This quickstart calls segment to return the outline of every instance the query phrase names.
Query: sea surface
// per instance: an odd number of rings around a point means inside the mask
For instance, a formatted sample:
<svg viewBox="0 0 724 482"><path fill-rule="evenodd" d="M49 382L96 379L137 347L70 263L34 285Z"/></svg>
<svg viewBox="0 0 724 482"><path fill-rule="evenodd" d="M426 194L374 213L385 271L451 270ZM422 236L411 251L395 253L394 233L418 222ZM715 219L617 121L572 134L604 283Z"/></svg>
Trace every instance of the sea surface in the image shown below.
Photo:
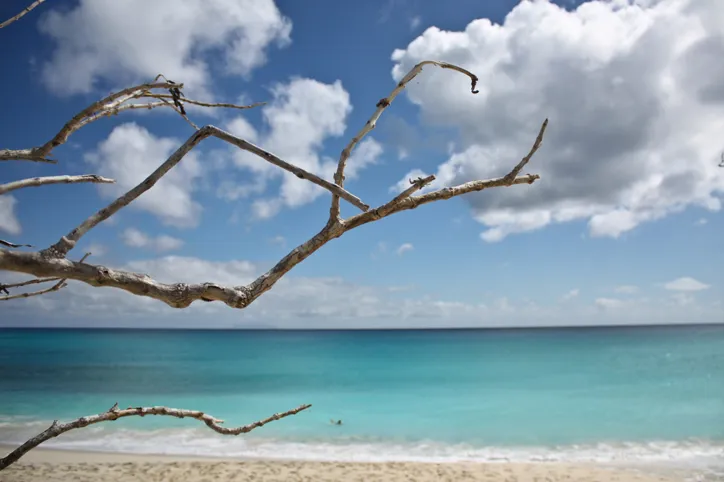
<svg viewBox="0 0 724 482"><path fill-rule="evenodd" d="M44 445L53 448L147 453L358 461L414 460L441 461L556 461L667 465L724 472L724 325L712 326L511 330L387 331L180 331L116 330L0 330L0 444L18 444L48 427L53 419L68 420L105 411L118 401L119 406L161 405L202 410L226 421L225 426L245 424L309 402L313 408L238 437L220 436L195 420L155 417L125 419L72 431ZM330 419L342 419L342 426L330 424Z"/></svg>

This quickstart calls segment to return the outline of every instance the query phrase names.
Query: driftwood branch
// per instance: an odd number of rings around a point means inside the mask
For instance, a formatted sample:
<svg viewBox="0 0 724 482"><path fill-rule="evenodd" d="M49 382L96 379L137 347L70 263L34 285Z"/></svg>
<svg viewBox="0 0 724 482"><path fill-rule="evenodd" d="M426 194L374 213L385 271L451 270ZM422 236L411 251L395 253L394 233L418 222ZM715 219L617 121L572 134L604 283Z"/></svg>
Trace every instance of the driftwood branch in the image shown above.
<svg viewBox="0 0 724 482"><path fill-rule="evenodd" d="M21 160L38 162L55 163L56 161L48 158L55 148L67 142L68 138L75 132L86 125L105 117L116 115L127 110L150 109L161 107L168 107L174 109L188 121L190 121L182 109L184 102L205 107L217 108L250 109L264 104L240 105L228 103L207 103L185 98L179 99L177 103L168 101L175 98L175 96L154 91L163 90L168 91L172 90L180 92L184 84L177 84L171 81L159 82L157 78L154 82L136 85L109 95L85 108L68 121L59 132L42 146L26 149L0 149L0 161ZM145 103L137 101L145 99L153 99L159 101Z"/></svg>
<svg viewBox="0 0 724 482"><path fill-rule="evenodd" d="M413 209L425 204L491 188L534 183L539 175L527 174L511 179L509 173L502 177L486 180L473 181L456 186L444 188L418 196L411 195L434 180L434 175L414 181L412 186L387 203L342 221L329 220L320 232L294 249L277 263L273 268L246 286L227 287L213 283L187 284L183 283L169 284L161 283L146 275L70 261L57 255L73 245L88 230L119 209L114 203L94 215L51 248L54 252L23 252L0 249L0 270L5 270L21 272L39 277L64 278L80 281L95 287L107 286L122 289L136 295L154 298L176 308L185 308L195 301L220 301L234 308L243 309L272 287L285 274L328 242L355 228L405 210ZM524 160L531 158L540 147L547 125L547 119L541 127L532 148ZM516 171L520 163L510 171Z"/></svg>
<svg viewBox="0 0 724 482"><path fill-rule="evenodd" d="M0 293L4 293L7 295L0 297L0 301L5 301L41 295L57 291L67 286L67 279L51 278L38 278L40 279L35 279L13 284L0 284ZM34 284L38 284L53 281L58 281L54 285L49 288L42 290L11 295L8 290L12 288L22 287ZM81 264L92 254L87 252L80 261Z"/></svg>
<svg viewBox="0 0 724 482"><path fill-rule="evenodd" d="M39 177L31 178L15 181L0 185L0 195L5 194L11 191L18 189L30 187L36 187L44 185L55 184L91 183L114 183L115 180L96 175L77 175L73 176L63 175L57 176Z"/></svg>
<svg viewBox="0 0 724 482"><path fill-rule="evenodd" d="M183 104L190 104L203 107L216 108L228 108L244 110L258 107L266 105L266 102L259 102L247 105L239 105L228 103L208 103L185 98L184 98L179 101ZM173 99L174 96L167 94L150 94L145 97L161 99Z"/></svg>
<svg viewBox="0 0 724 482"><path fill-rule="evenodd" d="M1 23L0 24L0 28L3 28L18 20L27 14L45 1L46 0L36 0L30 5L21 11L21 12L7 20Z"/></svg>
<svg viewBox="0 0 724 482"><path fill-rule="evenodd" d="M338 163L337 169L334 175L334 180L337 185L343 188L345 179L344 172L346 163L357 144L370 132L375 129L377 121L385 110L389 107L395 98L404 90L408 83L414 79L422 70L425 65L433 65L445 69L453 70L468 76L471 80L471 93L477 94L476 86L478 81L477 76L462 68L445 62L433 61L424 61L419 63L408 72L398 84L388 97L381 99L376 105L376 110L360 131L350 141L341 153ZM330 220L338 220L340 212L339 197L333 195L330 210Z"/></svg>
<svg viewBox="0 0 724 482"><path fill-rule="evenodd" d="M548 120L544 122L529 153L503 177L474 181L417 196L413 195L435 181L435 176L410 180L411 186L385 204L373 209L344 189L344 170L354 148L374 127L384 111L426 64L463 73L471 79L471 93L476 94L477 76L460 67L439 61L425 61L416 65L398 84L389 96L379 101L375 112L366 124L342 151L332 183L285 161L259 147L210 125L198 129L186 114L184 105L246 109L258 107L261 103L246 106L206 103L185 98L182 86L159 75L153 82L137 85L112 94L89 106L74 116L50 140L39 146L26 149L0 149L0 161L21 160L48 163L56 163L50 156L55 148L66 143L72 134L91 122L129 110L165 107L172 108L196 129L186 142L141 183L84 221L53 245L39 252L14 251L9 248L32 247L0 240L0 269L34 275L37 279L0 286L0 291L8 294L0 301L39 295L64 288L68 280L80 281L93 286L106 286L124 290L133 294L157 299L175 308L185 308L195 301L220 301L234 308L245 308L274 285L284 275L330 241L357 227L424 204L490 188L534 183L540 176L531 174L519 175L541 145ZM332 192L332 198L328 222L317 234L291 251L268 271L246 286L225 287L213 283L189 284L161 284L146 275L86 264L88 253L77 262L66 258L67 254L86 233L149 190L192 149L207 137L214 137L258 156L276 166ZM0 460L1 471L44 442L71 430L102 422L133 416L155 415L197 419L216 432L225 435L237 435L251 431L268 423L306 410L312 405L302 405L294 409L251 424L233 428L224 428L221 421L203 412L165 407L141 407L121 409L116 404L106 412L65 423L54 422L48 429L27 441ZM61 183L96 182L114 182L101 176L87 175L83 176L61 176L27 179L0 185L0 195L21 188ZM364 211L345 220L340 219L340 197ZM7 289L54 282L50 288L36 292L11 295ZM19 19L45 0L37 0L16 16L0 24L0 29Z"/></svg>
<svg viewBox="0 0 724 482"><path fill-rule="evenodd" d="M250 424L232 428L222 427L223 421L201 411L171 408L162 406L146 407L130 407L120 410L116 403L112 408L103 413L79 418L67 423L59 423L56 419L49 428L27 441L4 457L0 459L0 471L11 465L32 449L47 441L71 430L83 428L98 423L112 421L133 416L168 416L178 418L192 418L198 420L217 433L224 435L238 435L246 433L272 422L298 413L311 407L309 403L285 412L275 414L265 419Z"/></svg>
<svg viewBox="0 0 724 482"><path fill-rule="evenodd" d="M136 199L142 194L150 189L193 148L204 139L212 136L236 146L243 150L250 152L283 169L294 174L299 178L307 180L336 194L363 210L370 208L352 194L337 186L305 170L284 161L272 154L246 141L213 126L208 125L197 131L160 166L142 182L104 208L91 216L52 246L41 253L44 258L60 258L64 256L74 247L78 240L90 230L101 222L107 219Z"/></svg>

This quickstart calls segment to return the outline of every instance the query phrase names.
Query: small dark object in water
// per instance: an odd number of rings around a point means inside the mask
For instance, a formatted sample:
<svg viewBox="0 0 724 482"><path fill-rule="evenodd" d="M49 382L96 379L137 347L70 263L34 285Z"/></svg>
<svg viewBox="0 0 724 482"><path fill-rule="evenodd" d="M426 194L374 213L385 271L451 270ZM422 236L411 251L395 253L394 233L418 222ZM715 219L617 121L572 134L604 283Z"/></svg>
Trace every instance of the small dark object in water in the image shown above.
<svg viewBox="0 0 724 482"><path fill-rule="evenodd" d="M342 423L341 419L336 421L332 419L330 419L330 422L334 425L342 425Z"/></svg>

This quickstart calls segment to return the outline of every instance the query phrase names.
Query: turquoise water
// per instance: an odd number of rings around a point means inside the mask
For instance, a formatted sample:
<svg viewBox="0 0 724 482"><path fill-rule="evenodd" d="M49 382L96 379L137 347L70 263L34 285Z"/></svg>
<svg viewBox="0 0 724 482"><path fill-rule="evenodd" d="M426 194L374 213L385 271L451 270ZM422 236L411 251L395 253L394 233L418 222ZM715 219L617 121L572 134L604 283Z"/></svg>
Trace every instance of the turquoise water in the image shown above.
<svg viewBox="0 0 724 482"><path fill-rule="evenodd" d="M710 464L724 460L724 326L519 330L384 331L210 331L0 330L0 443L17 443L45 428L55 418L65 420L102 412L118 401L120 406L160 405L203 410L226 421L227 426L243 424L307 403L313 408L239 437L223 437L192 420L158 417L121 420L67 433L47 445L63 448L184 454L362 460L536 460L667 461ZM330 424L331 418L344 420L342 427Z"/></svg>

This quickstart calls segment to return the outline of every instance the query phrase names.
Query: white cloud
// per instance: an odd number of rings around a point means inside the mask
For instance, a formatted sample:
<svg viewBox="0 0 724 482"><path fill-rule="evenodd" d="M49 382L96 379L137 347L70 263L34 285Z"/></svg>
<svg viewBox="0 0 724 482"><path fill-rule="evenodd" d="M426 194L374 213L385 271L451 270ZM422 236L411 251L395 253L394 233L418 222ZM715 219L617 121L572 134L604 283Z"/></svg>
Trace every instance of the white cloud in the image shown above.
<svg viewBox="0 0 724 482"><path fill-rule="evenodd" d="M339 80L329 85L307 78L294 78L287 84L276 85L272 90L273 100L261 110L265 125L260 132L244 118L238 117L228 123L227 128L231 133L258 145L287 161L327 179L331 179L336 168L336 160L321 157L320 152L326 139L341 136L345 130L347 117L352 109L349 96ZM251 207L256 218L269 218L275 216L283 207L294 208L310 203L326 191L321 188L280 169L250 153L236 149L233 155L236 166L254 175L254 182L238 184L227 178L228 188L222 184L222 196L229 199L264 193L271 179L281 179L278 195L256 200ZM348 161L345 175L347 180L354 180L365 167L375 163L382 153L382 146L371 138L366 138L356 148Z"/></svg>
<svg viewBox="0 0 724 482"><path fill-rule="evenodd" d="M504 175L527 152L544 117L551 121L542 147L524 172L539 173L543 178L534 184L467 195L476 220L487 227L482 238L493 243L512 234L537 230L553 223L587 220L591 236L619 237L644 222L655 220L694 205L713 211L720 210L724 183L724 171L716 165L724 143L724 65L716 60L724 56L724 22L724 3L707 0L632 0L628 2L589 1L570 12L547 1L521 2L508 14L503 25L492 25L488 19L474 20L461 33L429 28L403 50L395 50L393 76L397 80L422 59L441 58L469 69L479 77L479 95L471 95L469 78L429 66L406 91L410 99L420 106L423 119L430 123L459 127L460 137L457 150L437 171L437 187Z"/></svg>
<svg viewBox="0 0 724 482"><path fill-rule="evenodd" d="M567 293L562 296L562 301L567 301L571 300L575 298L580 294L580 290L576 288L571 290Z"/></svg>
<svg viewBox="0 0 724 482"><path fill-rule="evenodd" d="M220 68L225 74L247 76L255 68L266 63L266 53L270 45L284 46L290 42L291 22L281 14L273 0L156 0L149 2L142 0L81 0L75 8L47 10L39 23L41 32L51 37L56 44L52 59L43 66L43 79L49 88L60 94L87 93L103 81L112 88L140 81L148 81L160 73L187 86L187 91L204 93L209 90L213 66L209 64L207 53L224 60ZM214 67L212 75L218 75L221 70Z"/></svg>
<svg viewBox="0 0 724 482"><path fill-rule="evenodd" d="M414 248L413 244L409 243L404 243L398 247L396 251L397 255L402 255L406 252L414 250Z"/></svg>
<svg viewBox="0 0 724 482"><path fill-rule="evenodd" d="M17 201L12 195L5 194L0 196L0 230L12 235L18 235L22 231L20 223L15 214L15 206Z"/></svg>
<svg viewBox="0 0 724 482"><path fill-rule="evenodd" d="M614 288L614 292L622 294L633 294L637 293L640 289L636 286L632 285L619 285Z"/></svg>
<svg viewBox="0 0 724 482"><path fill-rule="evenodd" d="M106 198L116 198L137 185L162 164L174 150L181 146L183 142L177 139L156 137L145 129L134 123L127 123L114 128L108 138L100 143L96 151L86 155L86 160L97 168L98 173L115 179L117 183L101 185L97 188ZM194 227L198 224L202 208L192 197L195 186L194 182L201 176L201 170L196 153L191 151L153 187L134 201L130 206L147 211L159 217L165 224L180 227Z"/></svg>
<svg viewBox="0 0 724 482"><path fill-rule="evenodd" d="M616 299L600 298L590 305L539 305L503 297L484 303L417 295L414 291L401 290L394 286L372 286L356 284L339 277L299 277L291 273L245 310L233 310L220 303L195 303L186 310L173 309L158 301L109 288L96 288L72 281L66 289L48 296L31 298L4 306L10 316L0 318L0 325L5 320L26 324L70 322L94 326L236 327L253 326L279 327L360 328L485 326L579 325L648 323L703 322L721 321L721 306L708 305L686 300L631 300L624 302ZM154 259L128 262L123 268L150 275L160 282L170 283L183 282L188 283L211 282L229 286L246 285L269 268L241 260L214 262L190 257L166 256ZM7 273L6 282L20 281L23 277L16 273Z"/></svg>
<svg viewBox="0 0 724 482"><path fill-rule="evenodd" d="M614 309L619 308L625 305L625 303L623 300L612 298L606 298L602 297L595 300L595 305L604 310L610 309Z"/></svg>
<svg viewBox="0 0 724 482"><path fill-rule="evenodd" d="M701 218L696 221L695 225L700 226L706 225L708 222L709 221L705 218Z"/></svg>
<svg viewBox="0 0 724 482"><path fill-rule="evenodd" d="M699 291L704 290L709 288L710 286L690 277L682 277L664 284L664 288L668 290L677 291L682 291L686 292Z"/></svg>
<svg viewBox="0 0 724 482"><path fill-rule="evenodd" d="M417 16L413 16L410 20L410 30L415 30L420 26L422 21L421 17L416 15Z"/></svg>
<svg viewBox="0 0 724 482"><path fill-rule="evenodd" d="M128 228L122 232L121 236L125 245L132 247L149 249L160 252L170 251L180 249L184 243L182 240L166 235L161 235L157 237L149 236L136 228Z"/></svg>

